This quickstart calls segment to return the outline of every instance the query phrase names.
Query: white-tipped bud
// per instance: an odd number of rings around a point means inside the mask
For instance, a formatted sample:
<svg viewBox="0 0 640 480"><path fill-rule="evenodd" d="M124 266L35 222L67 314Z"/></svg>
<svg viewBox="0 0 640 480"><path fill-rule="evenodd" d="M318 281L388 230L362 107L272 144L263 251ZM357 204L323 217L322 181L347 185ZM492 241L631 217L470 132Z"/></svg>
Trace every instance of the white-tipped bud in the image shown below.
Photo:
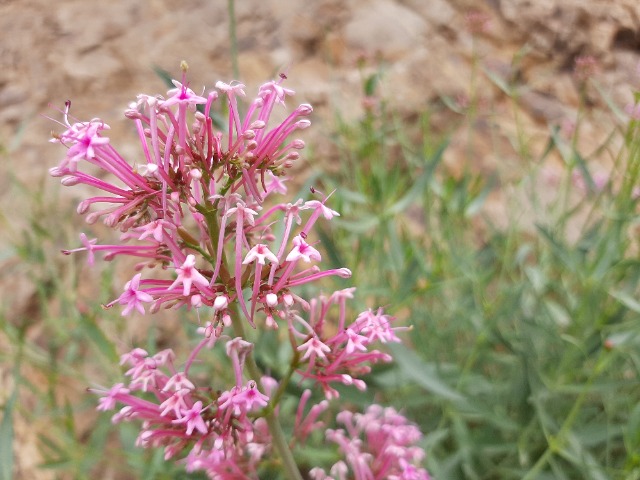
<svg viewBox="0 0 640 480"><path fill-rule="evenodd" d="M180 199L180 193L176 191L175 191L170 194L170 196L171 200L176 203L178 203Z"/></svg>
<svg viewBox="0 0 640 480"><path fill-rule="evenodd" d="M98 212L93 212L85 217L85 220L87 224L95 224L98 219L100 215L100 213Z"/></svg>
<svg viewBox="0 0 640 480"><path fill-rule="evenodd" d="M286 156L285 159L289 160L294 161L299 159L300 155L297 151L291 151L293 152L289 152Z"/></svg>
<svg viewBox="0 0 640 480"><path fill-rule="evenodd" d="M309 115L313 112L313 107L309 104L301 104L297 109L298 115L304 116Z"/></svg>
<svg viewBox="0 0 640 480"><path fill-rule="evenodd" d="M277 295L273 293L268 293L265 298L265 302L268 306L273 308L274 307L278 304L278 300Z"/></svg>
<svg viewBox="0 0 640 480"><path fill-rule="evenodd" d="M263 129L266 125L266 124L264 121L260 120L256 120L250 124L249 128L253 130Z"/></svg>
<svg viewBox="0 0 640 480"><path fill-rule="evenodd" d="M300 129L304 129L308 128L311 124L312 123L308 120L306 118L295 123L296 128Z"/></svg>
<svg viewBox="0 0 640 480"><path fill-rule="evenodd" d="M347 374L343 374L341 375L342 379L342 383L345 385L352 385L353 383L353 377Z"/></svg>
<svg viewBox="0 0 640 480"><path fill-rule="evenodd" d="M69 170L58 167L53 167L48 170L49 174L53 177L60 177L65 175L68 171Z"/></svg>
<svg viewBox="0 0 640 480"><path fill-rule="evenodd" d="M66 176L61 179L61 184L65 186L72 186L76 185L81 182L80 181L78 177L72 176Z"/></svg>
<svg viewBox="0 0 640 480"><path fill-rule="evenodd" d="M190 302L192 306L192 307L199 308L203 305L202 304L201 296L196 294L191 297Z"/></svg>
<svg viewBox="0 0 640 480"><path fill-rule="evenodd" d="M88 200L83 200L78 204L77 209L77 213L81 215L87 212L91 204Z"/></svg>
<svg viewBox="0 0 640 480"><path fill-rule="evenodd" d="M242 135L244 139L249 140L250 140L254 139L256 135L254 130L248 129L249 130L245 130Z"/></svg>
<svg viewBox="0 0 640 480"><path fill-rule="evenodd" d="M365 391L367 387L366 388L366 384L363 380L359 379L354 379L353 378L352 383L357 389L361 391Z"/></svg>
<svg viewBox="0 0 640 480"><path fill-rule="evenodd" d="M205 115L201 112L200 111L196 111L194 115L195 119L199 122L200 122L204 123L206 119Z"/></svg>
<svg viewBox="0 0 640 480"><path fill-rule="evenodd" d="M130 109L125 110L124 114L126 118L135 120L140 118L141 116L137 109L132 108L128 108Z"/></svg>
<svg viewBox="0 0 640 480"><path fill-rule="evenodd" d="M231 326L232 322L231 318L229 314L224 314L222 317L222 322L225 327L227 327Z"/></svg>
<svg viewBox="0 0 640 480"><path fill-rule="evenodd" d="M218 311L227 308L229 301L226 295L218 295L214 301L213 306L214 310Z"/></svg>
<svg viewBox="0 0 640 480"><path fill-rule="evenodd" d="M257 148L258 144L255 140L250 140L245 146L245 148L249 151L255 150Z"/></svg>
<svg viewBox="0 0 640 480"><path fill-rule="evenodd" d="M107 226L111 228L113 228L117 225L118 221L118 216L117 216L113 214L109 214L104 218L103 223Z"/></svg>
<svg viewBox="0 0 640 480"><path fill-rule="evenodd" d="M200 180L202 178L202 174L201 170L197 169L192 169L189 173L192 179L196 180Z"/></svg>
<svg viewBox="0 0 640 480"><path fill-rule="evenodd" d="M283 301L286 306L290 307L294 304L294 300L293 296L289 293L283 295Z"/></svg>
<svg viewBox="0 0 640 480"><path fill-rule="evenodd" d="M337 270L337 275L342 278L349 278L352 276L352 272L349 269L345 268L341 268Z"/></svg>
<svg viewBox="0 0 640 480"><path fill-rule="evenodd" d="M297 149L302 149L305 147L305 143L303 140L299 139L295 139L292 143L291 146L292 148Z"/></svg>

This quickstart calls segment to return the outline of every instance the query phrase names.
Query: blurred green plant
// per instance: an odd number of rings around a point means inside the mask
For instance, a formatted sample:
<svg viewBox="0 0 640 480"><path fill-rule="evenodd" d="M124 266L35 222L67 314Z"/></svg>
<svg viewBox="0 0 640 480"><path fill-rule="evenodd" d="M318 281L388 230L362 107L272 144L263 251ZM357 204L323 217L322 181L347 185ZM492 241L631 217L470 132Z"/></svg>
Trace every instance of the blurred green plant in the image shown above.
<svg viewBox="0 0 640 480"><path fill-rule="evenodd" d="M464 167L462 174L452 174L442 167L448 135L433 135L428 112L412 125L401 120L380 101L378 110L368 110L359 122L350 125L337 118L336 146L341 165L321 178L326 190L336 189L334 204L342 214L341 229L322 234L322 243L337 264L351 265L361 298L388 305L411 324L412 348L393 348L396 367L375 371L372 379L377 395L391 400L429 433L425 447L430 454L426 465L435 478L458 479L640 479L640 307L638 286L637 197L640 166L640 122L631 120L625 132L614 122L605 143L590 157L578 152L577 126L573 138L564 140L557 129L551 129L547 148L537 157L526 148L522 127L512 144L528 173L514 182L510 198L504 184L499 188L506 205L507 226L496 226L495 218L483 213L483 205L496 186L499 172L487 178ZM603 152L614 148L614 139L624 139L610 176L596 183L588 165ZM563 162L561 178L550 201L540 201L540 188L552 186L542 170L555 157ZM502 89L509 92L517 109L517 87L505 84ZM365 79L364 94L371 97L371 79ZM526 222L518 219L527 208Z"/></svg>

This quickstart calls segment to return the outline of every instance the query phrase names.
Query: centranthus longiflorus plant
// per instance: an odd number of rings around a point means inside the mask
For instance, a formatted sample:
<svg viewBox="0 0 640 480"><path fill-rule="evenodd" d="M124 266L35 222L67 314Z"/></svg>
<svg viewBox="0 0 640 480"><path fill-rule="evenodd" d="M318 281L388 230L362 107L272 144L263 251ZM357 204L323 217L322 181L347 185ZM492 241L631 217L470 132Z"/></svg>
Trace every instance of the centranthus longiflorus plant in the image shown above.
<svg viewBox="0 0 640 480"><path fill-rule="evenodd" d="M153 352L137 347L121 356L127 380L108 388L89 388L99 396L98 410L114 412L112 422L134 422L141 427L136 444L143 448L163 448L165 460L179 462L188 472L203 471L210 479L257 479L265 462L276 463L286 479L429 479L428 473L421 466L425 453L418 445L422 433L393 408L373 404L360 414L342 408L332 424L327 416L331 402L339 402L338 384L364 390L367 386L362 378L376 362L390 362L391 356L375 348L380 344L399 341L394 319L380 309L365 311L349 319L347 303L356 289L348 288L314 298L305 298L298 287L330 276L351 277L348 268L322 269L322 257L312 236L314 224L337 216L324 194L312 188L312 200L283 201L286 176L306 144L293 136L310 126L311 105L301 104L279 122L270 117L295 92L283 86L286 75L260 86L257 98L239 110L238 97L245 97L244 84L216 82L216 90L199 96L187 86L185 62L181 82L174 81L166 97L140 94L124 113L136 127L142 151L137 159L123 159L106 135L109 126L98 118L87 121L72 120L68 101L61 117L64 131L51 140L67 147L66 157L49 172L67 186L83 184L100 192L79 203L78 210L90 225L98 220L121 233L118 241L107 245L80 233L81 247L64 253L85 252L91 265L98 253L107 261L126 255L138 261L120 296L105 306L122 308L122 315L153 313L163 309L187 309L200 324L199 340L185 359L179 359L171 349ZM275 379L257 366L247 329L276 330L279 341L290 344L287 374ZM191 370L204 349L221 349L235 380L223 386L217 377L204 384ZM338 456L325 467L301 465L297 453L319 428ZM285 435L279 420L282 400L290 393L290 380L301 386L292 431ZM216 129L210 113L215 101L227 104L228 121L221 132ZM322 391L313 402L312 388Z"/></svg>

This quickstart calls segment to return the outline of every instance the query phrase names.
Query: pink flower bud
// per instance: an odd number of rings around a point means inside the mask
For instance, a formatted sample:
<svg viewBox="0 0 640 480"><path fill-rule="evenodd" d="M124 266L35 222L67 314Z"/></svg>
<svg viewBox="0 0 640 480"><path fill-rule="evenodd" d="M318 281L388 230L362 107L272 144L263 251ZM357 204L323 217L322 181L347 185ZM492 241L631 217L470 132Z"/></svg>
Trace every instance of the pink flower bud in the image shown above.
<svg viewBox="0 0 640 480"><path fill-rule="evenodd" d="M75 176L66 176L61 179L61 184L65 186L72 186L76 185L80 183L80 180Z"/></svg>
<svg viewBox="0 0 640 480"><path fill-rule="evenodd" d="M77 209L77 213L81 215L87 212L90 207L91 203L87 200L83 200L78 204Z"/></svg>
<svg viewBox="0 0 640 480"><path fill-rule="evenodd" d="M309 104L300 104L297 109L297 113L301 116L305 116L310 115L313 111L313 107Z"/></svg>

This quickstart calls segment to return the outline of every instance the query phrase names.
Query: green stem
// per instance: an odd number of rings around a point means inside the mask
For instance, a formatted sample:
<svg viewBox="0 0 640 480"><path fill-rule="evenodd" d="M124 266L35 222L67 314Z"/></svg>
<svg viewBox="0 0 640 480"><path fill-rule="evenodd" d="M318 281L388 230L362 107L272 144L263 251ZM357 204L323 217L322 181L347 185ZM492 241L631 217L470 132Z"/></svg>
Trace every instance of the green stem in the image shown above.
<svg viewBox="0 0 640 480"><path fill-rule="evenodd" d="M230 51L231 60L232 66L232 71L235 79L239 80L240 75L239 71L238 56L237 41L236 28L235 5L234 0L228 0L229 29Z"/></svg>
<svg viewBox="0 0 640 480"><path fill-rule="evenodd" d="M565 420L556 435L550 436L547 442L548 444L547 448L543 454L523 478L523 480L533 480L541 471L548 462L552 456L559 452L565 444L567 436L578 415L583 404L591 390L589 388L604 369L609 362L611 358L607 351L603 349L585 385L585 387L578 396Z"/></svg>
<svg viewBox="0 0 640 480"><path fill-rule="evenodd" d="M281 426L275 414L272 409L268 409L264 417L267 423L272 439L274 447L278 452L283 462L283 468L288 478L292 480L302 480L302 477L287 441ZM246 358L245 363L250 376L257 382L262 376L262 374L254 359L252 353L249 353ZM246 338L242 319L238 311L236 303L234 305L235 315L232 324L234 334L242 338Z"/></svg>

